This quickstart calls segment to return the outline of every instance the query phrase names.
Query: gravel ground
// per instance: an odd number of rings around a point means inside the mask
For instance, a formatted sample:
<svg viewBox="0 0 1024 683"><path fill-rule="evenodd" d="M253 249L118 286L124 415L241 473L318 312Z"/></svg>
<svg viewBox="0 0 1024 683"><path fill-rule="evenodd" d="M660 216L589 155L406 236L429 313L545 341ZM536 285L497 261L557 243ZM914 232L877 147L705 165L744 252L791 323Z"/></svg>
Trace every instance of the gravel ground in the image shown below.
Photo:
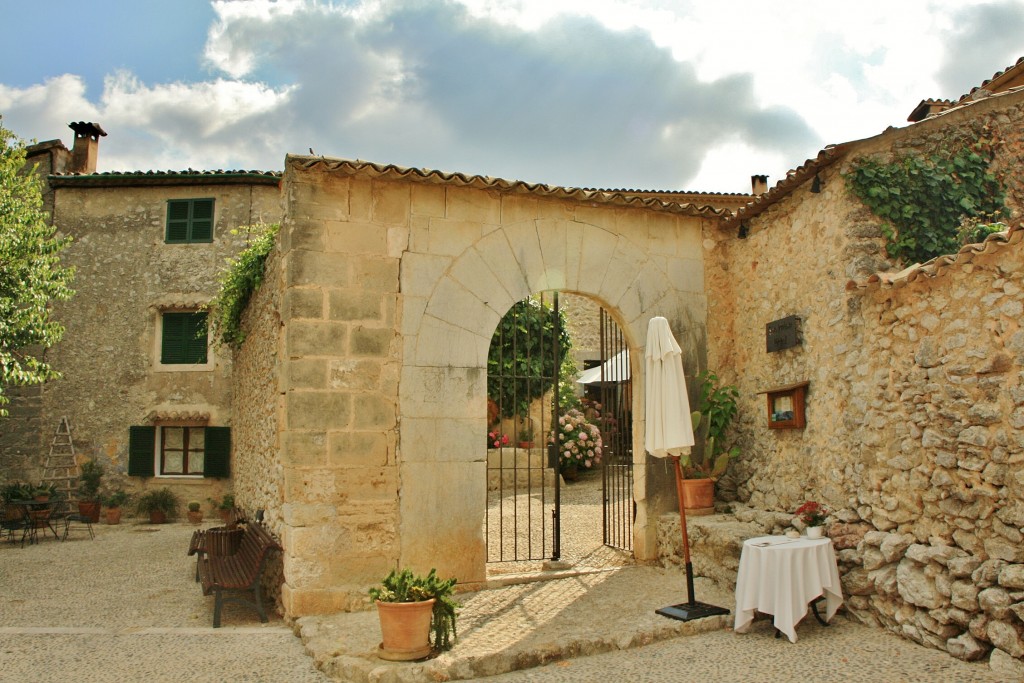
<svg viewBox="0 0 1024 683"><path fill-rule="evenodd" d="M185 555L194 526L185 524L150 525L124 522L119 526L94 525L95 541L82 531L62 543L50 537L22 549L17 543L0 542L0 680L44 683L82 679L95 683L135 681L184 681L321 682L330 680L315 668L300 642L280 618L272 614L269 623L261 624L255 610L231 604L225 606L221 629L212 629L213 597L204 597L194 579L194 559Z"/></svg>

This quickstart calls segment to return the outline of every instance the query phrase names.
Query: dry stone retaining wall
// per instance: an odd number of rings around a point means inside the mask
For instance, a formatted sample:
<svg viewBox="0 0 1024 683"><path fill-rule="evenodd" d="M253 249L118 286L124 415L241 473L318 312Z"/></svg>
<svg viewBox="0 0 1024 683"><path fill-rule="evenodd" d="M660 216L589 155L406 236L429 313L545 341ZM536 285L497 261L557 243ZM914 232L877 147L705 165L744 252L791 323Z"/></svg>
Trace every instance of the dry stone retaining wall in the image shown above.
<svg viewBox="0 0 1024 683"><path fill-rule="evenodd" d="M836 541L849 609L859 617L966 659L985 656L994 646L999 660L1024 656L1024 590L1017 584L1024 569L1024 475L1024 334L1019 323L1024 307L1024 253L1017 242L966 256L934 278L930 270L913 281L847 293L846 281L893 269L886 258L878 220L846 192L842 174L859 154L903 152L984 133L999 141L994 169L1017 168L1024 157L1024 97L1019 93L989 100L856 145L839 163L820 169L821 193L811 193L809 181L747 223L745 239L721 233L707 235L709 311L709 357L740 390L740 411L735 433L744 453L721 482L719 495L767 511L790 513L804 500L815 499L834 508L832 535ZM764 390L809 379L805 430L768 430ZM765 323L793 314L801 317L802 346L772 354L765 351ZM1007 203L1019 222L1023 200L1017 180L1009 179Z"/></svg>

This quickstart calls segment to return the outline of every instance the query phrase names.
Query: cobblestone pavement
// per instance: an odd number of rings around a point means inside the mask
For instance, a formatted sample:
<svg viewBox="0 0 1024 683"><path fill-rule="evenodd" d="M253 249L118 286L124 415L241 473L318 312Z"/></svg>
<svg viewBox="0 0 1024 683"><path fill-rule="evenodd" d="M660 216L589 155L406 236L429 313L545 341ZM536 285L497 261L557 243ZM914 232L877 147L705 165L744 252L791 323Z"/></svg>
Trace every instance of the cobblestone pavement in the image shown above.
<svg viewBox="0 0 1024 683"><path fill-rule="evenodd" d="M193 579L194 561L184 554L194 527L184 524L153 526L128 522L116 527L96 525L96 540L80 535L62 544L50 538L32 547L0 542L0 680L46 683L82 679L97 683L147 680L288 682L369 681L388 683L453 679L494 681L601 681L612 675L628 681L975 681L982 683L1005 681L983 664L966 663L839 616L828 629L808 619L800 625L797 644L774 639L768 620L757 620L748 635L732 634L728 616L683 623L657 616L654 609L685 600L685 580L679 571L650 566L625 566L620 553L601 559L601 552L579 547L580 573L563 572L558 580L521 582L490 590L460 594L459 639L454 651L420 663L385 663L374 656L380 631L374 611L299 619L292 630L279 617L261 625L253 609L227 604L221 629L210 628L213 598L203 597ZM699 578L695 592L700 600L732 609L732 595ZM502 581L524 580L522 576L503 575Z"/></svg>

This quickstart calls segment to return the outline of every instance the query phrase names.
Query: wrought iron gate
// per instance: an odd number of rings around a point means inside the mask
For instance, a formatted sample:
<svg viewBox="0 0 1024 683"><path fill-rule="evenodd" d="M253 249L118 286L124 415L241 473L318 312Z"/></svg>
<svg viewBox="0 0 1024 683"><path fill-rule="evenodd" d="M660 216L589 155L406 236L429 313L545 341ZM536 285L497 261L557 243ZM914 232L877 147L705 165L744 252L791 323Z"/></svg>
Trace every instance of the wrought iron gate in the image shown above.
<svg viewBox="0 0 1024 683"><path fill-rule="evenodd" d="M632 437L632 384L629 353L622 331L603 307L600 314L601 380L600 384L601 410L600 426L603 445L603 541L605 545L626 550L633 549L633 525L635 517L635 505L633 497Z"/></svg>
<svg viewBox="0 0 1024 683"><path fill-rule="evenodd" d="M492 340L488 369L489 423L487 461L487 507L485 523L488 562L560 559L560 484L557 449L548 443L552 424L558 424L558 379L563 354L561 320L558 308L558 295L555 291L548 302L544 295L522 301L507 313ZM542 395L541 408L536 408L535 396ZM538 320L543 324L543 333L537 334ZM492 420L492 412L497 412L497 420ZM496 421L497 429L489 428Z"/></svg>

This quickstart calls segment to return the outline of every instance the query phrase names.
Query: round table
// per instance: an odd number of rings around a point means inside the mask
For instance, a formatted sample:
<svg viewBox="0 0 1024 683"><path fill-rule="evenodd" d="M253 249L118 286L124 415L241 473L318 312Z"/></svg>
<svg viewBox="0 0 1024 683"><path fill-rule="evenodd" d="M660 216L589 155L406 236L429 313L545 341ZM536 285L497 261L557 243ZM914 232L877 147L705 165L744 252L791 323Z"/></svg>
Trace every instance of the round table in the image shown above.
<svg viewBox="0 0 1024 683"><path fill-rule="evenodd" d="M796 625L807 613L809 603L824 595L826 602L826 621L832 618L843 601L839 575L831 539L790 538L783 536L761 536L744 541L736 584L736 612L734 630L741 634L748 630L756 611L773 615L775 628L786 634L791 642L797 642Z"/></svg>

